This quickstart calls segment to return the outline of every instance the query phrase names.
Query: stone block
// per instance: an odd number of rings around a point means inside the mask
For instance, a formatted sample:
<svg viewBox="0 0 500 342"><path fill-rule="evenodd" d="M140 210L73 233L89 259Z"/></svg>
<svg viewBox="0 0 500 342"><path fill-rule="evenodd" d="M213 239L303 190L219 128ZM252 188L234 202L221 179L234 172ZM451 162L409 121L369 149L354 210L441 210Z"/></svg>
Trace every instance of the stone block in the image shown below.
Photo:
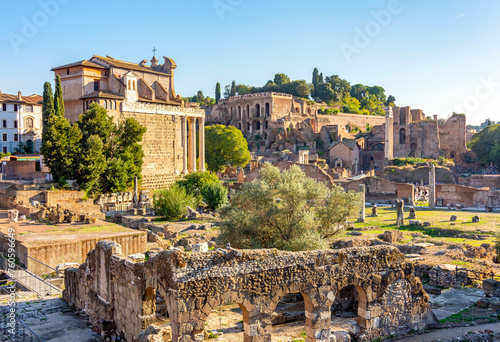
<svg viewBox="0 0 500 342"><path fill-rule="evenodd" d="M499 281L492 279L485 279L487 280L483 280L483 290L486 296L489 297L500 297L500 281Z"/></svg>

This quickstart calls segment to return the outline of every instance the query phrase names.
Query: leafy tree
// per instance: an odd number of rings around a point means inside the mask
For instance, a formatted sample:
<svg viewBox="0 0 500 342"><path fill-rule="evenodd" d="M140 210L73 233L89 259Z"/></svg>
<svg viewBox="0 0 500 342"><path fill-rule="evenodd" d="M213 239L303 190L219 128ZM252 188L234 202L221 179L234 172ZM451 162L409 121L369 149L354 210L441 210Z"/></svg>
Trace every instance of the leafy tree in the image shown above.
<svg viewBox="0 0 500 342"><path fill-rule="evenodd" d="M221 97L221 86L219 82L216 83L215 96L215 100L217 104L218 102Z"/></svg>
<svg viewBox="0 0 500 342"><path fill-rule="evenodd" d="M307 97L311 94L311 90L309 86L304 82L305 83L300 83L296 88L296 92L299 97Z"/></svg>
<svg viewBox="0 0 500 342"><path fill-rule="evenodd" d="M236 94L236 84L234 80L233 79L231 86L230 92L230 96L235 96Z"/></svg>
<svg viewBox="0 0 500 342"><path fill-rule="evenodd" d="M318 83L324 83L324 80L323 73L320 73L318 80Z"/></svg>
<svg viewBox="0 0 500 342"><path fill-rule="evenodd" d="M277 167L267 164L261 170L258 178L250 183L245 183L241 191L232 198L229 205L221 209L222 226L219 238L220 242L230 242L232 246L239 248L277 248L283 250L307 250L327 248L331 238L340 232L344 227L347 218L358 210L361 204L359 195L353 192L346 193L341 187L333 186L331 190L323 183L307 177L300 167L294 165L288 170L280 171Z"/></svg>
<svg viewBox="0 0 500 342"><path fill-rule="evenodd" d="M80 184L81 188L88 192L98 192L101 188L101 178L106 168L106 158L104 154L104 145L99 135L92 135L83 142L83 151L78 168L78 184Z"/></svg>
<svg viewBox="0 0 500 342"><path fill-rule="evenodd" d="M389 95L385 103L383 103L387 106L394 106L396 99L393 95Z"/></svg>
<svg viewBox="0 0 500 342"><path fill-rule="evenodd" d="M242 85L240 84L236 86L236 91L238 95L242 95L251 94L252 92L252 88L246 85Z"/></svg>
<svg viewBox="0 0 500 342"><path fill-rule="evenodd" d="M367 96L365 97L360 101L362 108L372 115L385 115L385 112L382 107L382 102L378 100L376 96L371 94L370 95L367 91Z"/></svg>
<svg viewBox="0 0 500 342"><path fill-rule="evenodd" d="M329 83L319 83L317 87L315 92L317 100L327 102L327 103L332 102L335 100L335 93Z"/></svg>
<svg viewBox="0 0 500 342"><path fill-rule="evenodd" d="M224 93L224 97L226 98L230 98L228 97L232 96L231 93L231 87L230 85L226 85L225 88Z"/></svg>
<svg viewBox="0 0 500 342"><path fill-rule="evenodd" d="M356 84L352 86L350 93L351 96L355 98L359 101L366 96L367 89L366 86L365 86L361 84Z"/></svg>
<svg viewBox="0 0 500 342"><path fill-rule="evenodd" d="M215 183L205 184L201 189L201 194L203 201L208 205L210 209L214 210L218 209L228 202L228 189L219 182Z"/></svg>
<svg viewBox="0 0 500 342"><path fill-rule="evenodd" d="M498 146L500 145L500 124L493 124L488 126L478 133L473 136L469 146L483 164L487 164L494 163L500 166L500 151Z"/></svg>
<svg viewBox="0 0 500 342"><path fill-rule="evenodd" d="M107 160L106 170L104 174L104 192L119 192L124 190L128 188L128 182L129 178L128 171L129 166L127 162L123 161L120 157L114 157Z"/></svg>
<svg viewBox="0 0 500 342"><path fill-rule="evenodd" d="M63 96L61 81L61 79L59 75L57 75L56 78L56 86L54 96L54 110L56 115L64 117L65 112Z"/></svg>
<svg viewBox="0 0 500 342"><path fill-rule="evenodd" d="M286 74L282 73L276 73L274 77L274 83L279 86L280 86L286 83L289 83L290 81L289 77Z"/></svg>
<svg viewBox="0 0 500 342"><path fill-rule="evenodd" d="M187 211L187 206L194 206L194 200L192 196L186 192L184 188L174 183L169 189L159 191L155 193L153 199L153 204L157 214L162 216L168 220L175 220L181 218Z"/></svg>
<svg viewBox="0 0 500 342"><path fill-rule="evenodd" d="M90 104L89 109L81 115L77 123L82 133L83 142L90 138L91 135L98 135L102 143L107 152L107 156L109 156L110 148L114 134L115 126L111 117L107 113L106 109L94 102L95 103Z"/></svg>
<svg viewBox="0 0 500 342"><path fill-rule="evenodd" d="M208 169L213 172L222 171L224 167L228 164L234 167L243 167L247 165L251 157L248 148L248 144L240 130L232 126L214 125L205 127L206 151L206 157Z"/></svg>
<svg viewBox="0 0 500 342"><path fill-rule="evenodd" d="M333 75L329 77L326 77L326 82L330 84L331 88L334 92L335 96L334 95L335 101L342 101L344 97L348 96L350 94L351 88L349 82L341 78L337 75Z"/></svg>
<svg viewBox="0 0 500 342"><path fill-rule="evenodd" d="M345 113L354 113L359 114L361 110L360 107L361 105L357 98L349 96L349 97L344 98L343 103L342 111Z"/></svg>
<svg viewBox="0 0 500 342"><path fill-rule="evenodd" d="M196 204L200 204L202 200L201 190L205 185L220 183L217 175L209 171L202 172L201 170L196 172L188 173L181 179L175 182L176 184L184 188L186 192L194 197Z"/></svg>
<svg viewBox="0 0 500 342"><path fill-rule="evenodd" d="M366 89L369 94L370 94L375 96L377 101L384 103L386 100L385 89L382 87L378 86L374 85L376 86L368 87Z"/></svg>

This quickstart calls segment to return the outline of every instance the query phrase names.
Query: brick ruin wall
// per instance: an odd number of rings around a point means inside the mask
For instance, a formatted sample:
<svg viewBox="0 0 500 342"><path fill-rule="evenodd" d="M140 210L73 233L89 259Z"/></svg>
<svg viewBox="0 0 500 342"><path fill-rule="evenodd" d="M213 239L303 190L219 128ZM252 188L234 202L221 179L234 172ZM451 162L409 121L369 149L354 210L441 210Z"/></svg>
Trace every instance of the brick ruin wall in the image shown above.
<svg viewBox="0 0 500 342"><path fill-rule="evenodd" d="M183 152L181 134L181 119L175 120L173 116L169 115L153 114L144 114L125 112L123 118L134 118L147 129L143 137L142 144L144 155L142 170L142 187L153 190L157 189L161 189L173 183L177 178L175 171L182 172L183 164Z"/></svg>
<svg viewBox="0 0 500 342"><path fill-rule="evenodd" d="M454 184L438 184L436 187L436 198L438 201L442 200L442 204L443 206L459 204L470 207L480 207L490 206L493 208L500 208L500 191L492 191L488 189L482 189Z"/></svg>
<svg viewBox="0 0 500 342"><path fill-rule="evenodd" d="M383 246L300 252L286 252L274 250L220 250L203 253L187 253L176 250L160 252L145 262L133 262L124 256L120 245L109 241L101 241L88 255L86 262L77 269L67 269L65 275L65 289L63 298L85 311L97 328L108 322L116 325L117 332L121 334L129 341L136 341L139 333L156 322L155 307L156 293L165 299L171 323L173 341L203 341L205 323L209 314L220 305L237 302L242 311L245 341L270 341L272 332L271 325L273 313L280 299L290 293L301 293L305 301L306 331L308 341L329 341L331 337L331 306L339 292L347 286L354 285L358 291L359 299L356 328L359 340L364 341L413 329L422 329L428 323L436 321L428 303L428 298L418 277L414 276L414 265L405 261L405 256L392 246Z"/></svg>
<svg viewBox="0 0 500 342"><path fill-rule="evenodd" d="M338 182L346 191L359 191L359 185L364 184L366 188L366 201L389 201L394 202L396 199L401 198L405 199L405 203L410 203L414 203L414 187L412 184L391 182L381 178L375 177L367 177L362 179L345 182Z"/></svg>

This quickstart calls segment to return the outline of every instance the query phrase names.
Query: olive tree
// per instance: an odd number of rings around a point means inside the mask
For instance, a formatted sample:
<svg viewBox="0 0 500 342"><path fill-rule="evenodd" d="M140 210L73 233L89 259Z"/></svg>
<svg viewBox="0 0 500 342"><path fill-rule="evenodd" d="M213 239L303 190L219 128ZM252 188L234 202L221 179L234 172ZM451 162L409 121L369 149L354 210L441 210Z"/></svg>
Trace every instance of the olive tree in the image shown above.
<svg viewBox="0 0 500 342"><path fill-rule="evenodd" d="M354 192L345 192L341 187L335 186L329 188L324 184L306 176L299 166L294 165L288 170L280 171L277 167L267 164L261 169L258 178L251 182L243 185L242 190L233 196L229 205L221 209L221 233L218 240L223 243L230 242L232 246L239 248L273 248L296 251L327 248L331 238L343 230L347 219L358 211L361 205L360 196Z"/></svg>

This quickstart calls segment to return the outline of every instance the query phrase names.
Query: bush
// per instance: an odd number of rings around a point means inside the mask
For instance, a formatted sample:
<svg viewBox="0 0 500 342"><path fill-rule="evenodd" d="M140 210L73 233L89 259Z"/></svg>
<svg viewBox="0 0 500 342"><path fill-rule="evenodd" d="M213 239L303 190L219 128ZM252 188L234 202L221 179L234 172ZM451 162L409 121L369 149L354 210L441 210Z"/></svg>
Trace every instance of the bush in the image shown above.
<svg viewBox="0 0 500 342"><path fill-rule="evenodd" d="M178 180L175 184L185 189L187 194L189 194L193 196L197 205L201 204L202 200L201 189L206 185L220 183L217 175L208 171L198 171L192 173L186 174L182 180Z"/></svg>
<svg viewBox="0 0 500 342"><path fill-rule="evenodd" d="M228 191L226 187L219 183L211 183L203 186L201 190L201 195L204 201L211 209L215 210L221 207L228 202Z"/></svg>
<svg viewBox="0 0 500 342"><path fill-rule="evenodd" d="M175 220L181 218L187 211L187 206L193 206L195 203L194 199L192 195L187 193L185 189L177 184L173 184L170 188L156 192L154 195L153 204L156 212L167 220Z"/></svg>

